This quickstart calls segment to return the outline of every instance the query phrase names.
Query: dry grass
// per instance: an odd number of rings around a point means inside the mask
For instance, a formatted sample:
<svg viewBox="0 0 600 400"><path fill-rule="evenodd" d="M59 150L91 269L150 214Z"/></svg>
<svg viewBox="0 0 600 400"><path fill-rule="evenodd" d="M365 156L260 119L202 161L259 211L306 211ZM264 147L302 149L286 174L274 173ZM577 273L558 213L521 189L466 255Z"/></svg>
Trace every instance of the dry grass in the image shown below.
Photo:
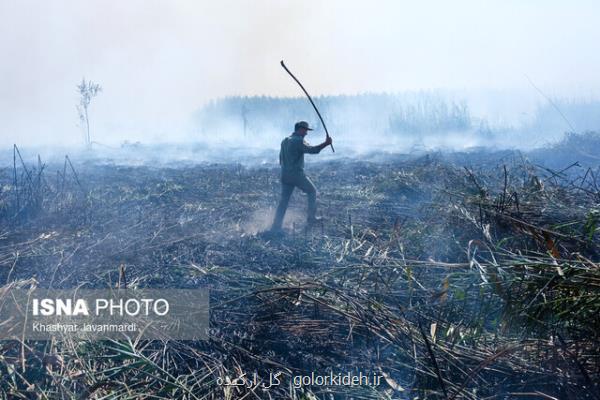
<svg viewBox="0 0 600 400"><path fill-rule="evenodd" d="M10 169L2 171L0 251L0 277L8 286L101 287L117 285L120 265L125 264L129 287L190 287L211 285L211 339L203 342L151 341L74 342L68 338L45 342L4 341L0 346L0 393L6 398L181 398L185 399L330 398L380 399L395 398L598 398L600 377L599 261L598 230L599 211L598 171L574 167L561 172L545 170L517 156L490 155L470 166L472 159L450 162L439 155L378 163L350 161L313 165L310 172L320 190L320 209L328 222L310 230L294 223L283 238L254 233L266 227L279 191L275 168L218 165L168 169L98 166L65 167L53 180L42 164L27 172L18 167L16 186ZM259 385L271 372L283 371L285 375L331 371L373 371L386 376L379 387L307 387L299 389L287 384L265 391ZM232 378L257 373L257 387L224 388L215 382ZM291 216L303 214L304 199L295 193ZM26 177L40 175L38 184ZM17 185L20 204L15 206Z"/></svg>

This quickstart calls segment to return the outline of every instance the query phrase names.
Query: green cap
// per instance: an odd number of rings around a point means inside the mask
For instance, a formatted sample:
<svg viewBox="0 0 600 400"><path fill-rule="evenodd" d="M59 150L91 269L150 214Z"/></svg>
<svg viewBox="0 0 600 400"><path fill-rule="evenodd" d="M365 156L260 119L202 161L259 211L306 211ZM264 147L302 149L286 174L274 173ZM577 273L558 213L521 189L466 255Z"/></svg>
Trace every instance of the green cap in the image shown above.
<svg viewBox="0 0 600 400"><path fill-rule="evenodd" d="M295 124L294 129L296 131L300 128L304 128L308 130L312 130L314 129L310 128L308 122L304 121L300 121Z"/></svg>

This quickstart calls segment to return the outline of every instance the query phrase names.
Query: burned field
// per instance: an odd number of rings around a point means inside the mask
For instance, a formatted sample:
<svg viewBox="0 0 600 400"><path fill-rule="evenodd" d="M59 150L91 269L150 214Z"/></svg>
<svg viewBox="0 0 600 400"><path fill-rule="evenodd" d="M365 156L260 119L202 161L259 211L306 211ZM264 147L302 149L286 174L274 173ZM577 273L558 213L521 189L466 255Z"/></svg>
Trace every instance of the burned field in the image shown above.
<svg viewBox="0 0 600 400"><path fill-rule="evenodd" d="M59 167L17 162L1 171L0 214L0 300L14 287L211 288L211 335L208 341L74 341L68 338L42 342L14 340L0 342L0 398L183 398L187 399L290 398L352 398L356 399L419 398L465 399L498 398L595 399L600 397L600 324L599 169L573 165L563 171L541 167L517 152L389 157L377 162L345 160L309 164L308 173L319 189L319 212L327 221L308 230L304 224L305 196L294 192L284 236L265 235L279 194L277 166L199 165L175 168L133 167L64 161ZM380 385L346 386L295 385L292 376L358 372L381 375ZM253 379L245 386L221 385L245 374ZM271 373L281 372L282 385L265 388Z"/></svg>

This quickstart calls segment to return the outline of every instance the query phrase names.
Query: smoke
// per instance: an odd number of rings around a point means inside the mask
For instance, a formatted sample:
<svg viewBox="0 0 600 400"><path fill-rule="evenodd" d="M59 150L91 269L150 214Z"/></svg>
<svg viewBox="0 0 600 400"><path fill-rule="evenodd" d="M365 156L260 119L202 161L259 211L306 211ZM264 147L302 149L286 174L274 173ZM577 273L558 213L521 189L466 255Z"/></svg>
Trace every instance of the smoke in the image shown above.
<svg viewBox="0 0 600 400"><path fill-rule="evenodd" d="M0 68L0 144L74 145L81 143L82 134L78 122L75 106L78 100L75 86L85 77L102 85L104 91L92 103L90 108L93 140L113 146L125 140L151 142L188 140L193 133L189 120L194 110L211 98L227 93L235 94L255 90L268 92L275 87L264 85L270 72L263 70L264 60L276 60L283 55L277 46L260 51L261 43L266 43L269 33L283 42L297 31L297 23L306 19L306 8L299 5L270 5L268 14L253 12L254 3L236 1L212 2L150 2L134 0L130 2L92 2L86 3L66 1L51 4L44 2L1 2L0 7L0 50L6 55Z"/></svg>
<svg viewBox="0 0 600 400"><path fill-rule="evenodd" d="M399 92L437 89L461 91L487 89L515 91L529 89L523 74L527 73L550 95L576 97L600 94L599 53L595 50L599 27L594 18L599 6L594 2L563 3L531 2L427 2L411 3L381 0L375 7L352 1L306 1L302 2L242 1L198 2L176 1L44 1L0 2L0 50L4 57L0 69L0 146L30 145L73 146L83 142L75 108L77 101L75 86L83 76L103 85L103 92L90 104L91 139L113 147L125 141L147 143L196 141L200 132L193 119L194 112L212 99L240 95L298 96L298 88L280 69L278 62L283 58L315 96L367 92ZM481 103L470 104L476 113ZM509 113L519 114L517 105ZM506 109L500 119L508 119Z"/></svg>
<svg viewBox="0 0 600 400"><path fill-rule="evenodd" d="M254 211L247 219L241 222L239 227L235 227L245 234L252 235L269 230L273 222L275 212L275 208L266 208ZM283 227L288 230L293 231L301 229L306 224L306 211L302 209L302 206L306 207L306 197L298 189L293 195L289 207L286 212Z"/></svg>

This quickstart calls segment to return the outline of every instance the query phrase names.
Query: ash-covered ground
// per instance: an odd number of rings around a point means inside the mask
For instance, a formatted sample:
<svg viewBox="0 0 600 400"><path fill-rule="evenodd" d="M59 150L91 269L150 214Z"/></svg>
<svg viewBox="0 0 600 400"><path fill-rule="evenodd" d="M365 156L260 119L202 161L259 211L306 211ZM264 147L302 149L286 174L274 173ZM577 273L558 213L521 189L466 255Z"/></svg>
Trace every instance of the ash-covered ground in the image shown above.
<svg viewBox="0 0 600 400"><path fill-rule="evenodd" d="M304 225L306 196L296 190L287 213L284 235L267 234L279 194L278 166L271 164L191 164L176 166L124 165L97 160L45 165L25 159L1 170L0 227L0 299L14 287L101 288L127 284L127 288L211 288L211 335L208 341L129 341L83 342L66 339L43 342L0 342L0 396L7 398L174 398L197 399L280 398L312 399L465 398L598 398L600 327L599 169L592 156L577 164L555 148L528 154L514 151L388 155L307 163L307 172L318 188L319 213L326 221L311 228ZM358 372L382 376L379 385L345 386L294 385L293 376L319 374ZM244 375L256 377L253 384L242 386L218 385ZM262 384L279 371L284 384L266 389Z"/></svg>

